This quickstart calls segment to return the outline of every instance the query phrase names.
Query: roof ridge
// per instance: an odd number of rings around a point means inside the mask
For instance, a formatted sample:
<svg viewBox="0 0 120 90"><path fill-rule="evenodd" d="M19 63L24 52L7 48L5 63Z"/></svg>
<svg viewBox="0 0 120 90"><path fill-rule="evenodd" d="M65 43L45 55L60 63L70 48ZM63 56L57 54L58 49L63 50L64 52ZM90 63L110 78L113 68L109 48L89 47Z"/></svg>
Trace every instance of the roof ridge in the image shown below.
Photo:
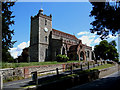
<svg viewBox="0 0 120 90"><path fill-rule="evenodd" d="M52 30L57 31L61 33L69 35L77 39L78 39L76 36L65 32L57 30L52 28Z"/></svg>

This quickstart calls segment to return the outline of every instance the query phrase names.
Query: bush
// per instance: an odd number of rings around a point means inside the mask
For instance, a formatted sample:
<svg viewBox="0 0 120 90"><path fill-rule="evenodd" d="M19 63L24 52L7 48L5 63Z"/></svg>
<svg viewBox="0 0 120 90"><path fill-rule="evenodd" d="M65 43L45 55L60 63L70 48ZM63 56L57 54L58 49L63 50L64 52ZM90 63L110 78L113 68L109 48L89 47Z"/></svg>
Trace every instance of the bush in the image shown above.
<svg viewBox="0 0 120 90"><path fill-rule="evenodd" d="M5 79L3 79L4 84L6 82L7 82L20 80L24 79L24 77L20 76L14 76L12 77L8 77Z"/></svg>
<svg viewBox="0 0 120 90"><path fill-rule="evenodd" d="M65 55L62 55L60 54L56 56L57 63L58 62L67 62L69 59L70 58Z"/></svg>

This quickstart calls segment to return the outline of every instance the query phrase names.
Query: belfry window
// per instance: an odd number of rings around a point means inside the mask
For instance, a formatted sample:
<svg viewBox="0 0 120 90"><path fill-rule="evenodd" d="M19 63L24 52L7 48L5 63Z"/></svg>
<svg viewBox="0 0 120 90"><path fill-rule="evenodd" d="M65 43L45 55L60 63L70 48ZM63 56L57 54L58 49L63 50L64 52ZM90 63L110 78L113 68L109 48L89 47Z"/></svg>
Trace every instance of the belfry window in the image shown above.
<svg viewBox="0 0 120 90"><path fill-rule="evenodd" d="M47 20L45 18L45 25L47 25Z"/></svg>
<svg viewBox="0 0 120 90"><path fill-rule="evenodd" d="M45 36L45 42L47 42L47 36Z"/></svg>

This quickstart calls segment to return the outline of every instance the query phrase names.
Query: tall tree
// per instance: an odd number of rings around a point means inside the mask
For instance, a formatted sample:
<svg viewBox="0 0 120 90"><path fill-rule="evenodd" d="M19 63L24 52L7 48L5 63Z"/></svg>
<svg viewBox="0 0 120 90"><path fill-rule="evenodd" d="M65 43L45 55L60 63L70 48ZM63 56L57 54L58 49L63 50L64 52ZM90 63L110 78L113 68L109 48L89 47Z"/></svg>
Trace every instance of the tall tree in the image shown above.
<svg viewBox="0 0 120 90"><path fill-rule="evenodd" d="M15 42L16 41L12 41L12 35L14 35L14 30L11 30L10 28L10 24L12 26L14 24L14 20L13 19L15 16L12 15L12 11L10 10L11 8L15 3L13 2L2 2L2 60L5 61L9 61L9 58L11 58L11 56L9 52L8 53L9 48L13 47L13 45Z"/></svg>
<svg viewBox="0 0 120 90"><path fill-rule="evenodd" d="M22 53L23 61L25 62L29 62L29 60L28 55L29 57L28 49L30 48L26 47L28 48L24 48Z"/></svg>
<svg viewBox="0 0 120 90"><path fill-rule="evenodd" d="M17 56L19 57L15 59L18 60L15 62L29 62L29 54L28 50L29 52L29 47L27 47L23 49L23 51L20 56Z"/></svg>
<svg viewBox="0 0 120 90"><path fill-rule="evenodd" d="M97 44L94 48L95 55L97 60L99 60L101 58L105 60L108 59L116 61L118 61L118 55L116 47L116 42L114 40L108 43L106 40L104 40L100 42L98 46Z"/></svg>
<svg viewBox="0 0 120 90"><path fill-rule="evenodd" d="M108 38L108 36L111 32L113 36L117 36L116 35L120 29L120 23L117 22L120 22L120 2L91 2L91 0L89 0L91 3L93 7L92 6L92 11L90 13L90 17L94 17L95 20L91 23L89 23L93 26L90 30L92 34L93 33L97 32L97 35L101 35L100 38L103 39ZM103 0L105 1L107 0Z"/></svg>

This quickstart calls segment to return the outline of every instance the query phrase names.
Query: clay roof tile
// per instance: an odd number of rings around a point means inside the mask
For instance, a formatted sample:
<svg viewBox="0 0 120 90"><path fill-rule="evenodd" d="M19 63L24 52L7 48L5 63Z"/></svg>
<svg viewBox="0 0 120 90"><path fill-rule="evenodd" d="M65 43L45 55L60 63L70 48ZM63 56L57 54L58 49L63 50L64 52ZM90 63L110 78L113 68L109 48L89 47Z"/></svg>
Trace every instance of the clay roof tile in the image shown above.
<svg viewBox="0 0 120 90"><path fill-rule="evenodd" d="M62 34L67 35L77 40L80 40L74 35L72 35L58 30L54 29L52 29L52 31L61 33Z"/></svg>

